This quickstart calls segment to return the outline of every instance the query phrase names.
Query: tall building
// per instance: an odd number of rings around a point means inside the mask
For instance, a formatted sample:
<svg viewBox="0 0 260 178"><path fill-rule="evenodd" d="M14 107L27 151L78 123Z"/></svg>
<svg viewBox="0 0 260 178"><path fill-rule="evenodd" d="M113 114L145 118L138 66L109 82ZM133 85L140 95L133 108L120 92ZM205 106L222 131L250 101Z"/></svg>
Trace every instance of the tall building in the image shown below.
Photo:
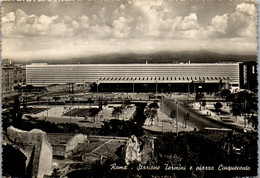
<svg viewBox="0 0 260 178"><path fill-rule="evenodd" d="M257 90L258 83L257 76L258 76L257 71L257 63L255 62L243 62L245 63L241 63L239 67L240 67L240 88L244 89L253 90Z"/></svg>
<svg viewBox="0 0 260 178"><path fill-rule="evenodd" d="M25 66L13 64L11 62L9 59L4 59L1 64L2 72L1 80L2 80L1 84L2 90L2 97L4 97L16 94L18 93L14 90L14 86L21 84L20 85L26 84L26 70Z"/></svg>
<svg viewBox="0 0 260 178"><path fill-rule="evenodd" d="M14 94L14 66L11 62L10 60L6 59L4 61L3 59L1 64L2 72L1 81L2 93L2 97L5 97Z"/></svg>

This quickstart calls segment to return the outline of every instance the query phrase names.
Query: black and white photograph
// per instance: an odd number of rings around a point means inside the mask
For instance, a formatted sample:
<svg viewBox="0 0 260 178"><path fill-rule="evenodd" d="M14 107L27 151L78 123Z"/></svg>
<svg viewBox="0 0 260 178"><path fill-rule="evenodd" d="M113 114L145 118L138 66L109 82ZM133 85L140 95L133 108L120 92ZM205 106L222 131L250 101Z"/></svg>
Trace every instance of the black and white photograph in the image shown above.
<svg viewBox="0 0 260 178"><path fill-rule="evenodd" d="M246 0L235 1L225 0L78 0L3 0L1 4L1 56L2 144L2 177L35 177L40 178L57 177L80 178L88 177L107 178L138 177L209 178L258 177L258 106L257 35L257 2Z"/></svg>

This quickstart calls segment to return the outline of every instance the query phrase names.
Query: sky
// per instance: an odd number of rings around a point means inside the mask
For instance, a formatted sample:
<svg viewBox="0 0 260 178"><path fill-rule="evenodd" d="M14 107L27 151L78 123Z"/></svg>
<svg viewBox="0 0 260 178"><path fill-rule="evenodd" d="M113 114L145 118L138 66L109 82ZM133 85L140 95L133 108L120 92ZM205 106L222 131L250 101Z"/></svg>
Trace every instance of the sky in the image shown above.
<svg viewBox="0 0 260 178"><path fill-rule="evenodd" d="M2 2L2 59L6 58L17 61L36 60L42 59L46 60L59 59L80 58L95 55L114 53L135 53L144 54L165 51L179 52L182 51L196 51L205 50L225 54L251 54L256 55L257 51L257 12L256 5L249 1L242 2L236 1L210 1L190 2L192 1L179 2L155 0L123 0L119 1L91 1L69 2L33 2L29 3L13 2Z"/></svg>

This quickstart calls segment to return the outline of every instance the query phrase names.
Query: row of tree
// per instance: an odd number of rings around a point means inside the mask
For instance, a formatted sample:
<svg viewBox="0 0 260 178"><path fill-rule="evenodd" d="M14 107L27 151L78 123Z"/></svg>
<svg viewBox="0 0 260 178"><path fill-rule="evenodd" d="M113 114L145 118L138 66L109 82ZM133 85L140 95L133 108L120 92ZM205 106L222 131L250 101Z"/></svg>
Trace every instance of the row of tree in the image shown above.
<svg viewBox="0 0 260 178"><path fill-rule="evenodd" d="M258 126L257 114L258 112L258 102L257 95L254 93L252 92L242 91L240 92L231 94L226 96L226 101L230 103L232 109L231 110L232 114L237 117L238 116L243 116L245 120L245 125L247 120L248 123L252 123L252 124L256 130Z"/></svg>

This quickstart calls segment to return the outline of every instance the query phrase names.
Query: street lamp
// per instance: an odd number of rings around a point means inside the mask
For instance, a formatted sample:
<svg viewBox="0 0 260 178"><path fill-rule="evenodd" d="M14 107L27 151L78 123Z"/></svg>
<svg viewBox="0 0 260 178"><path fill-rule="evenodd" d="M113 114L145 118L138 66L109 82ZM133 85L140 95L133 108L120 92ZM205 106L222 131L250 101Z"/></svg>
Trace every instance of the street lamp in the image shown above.
<svg viewBox="0 0 260 178"><path fill-rule="evenodd" d="M161 105L161 111L163 114L163 101L164 95L161 96L161 102L162 100Z"/></svg>
<svg viewBox="0 0 260 178"><path fill-rule="evenodd" d="M135 78L133 78L133 95L134 93L134 84Z"/></svg>
<svg viewBox="0 0 260 178"><path fill-rule="evenodd" d="M190 93L190 84L188 80L188 94L187 97L189 97L189 93ZM189 99L187 98L187 99Z"/></svg>
<svg viewBox="0 0 260 178"><path fill-rule="evenodd" d="M175 101L177 105L177 110L176 115L177 113L176 118L176 133L178 137L178 102L175 98Z"/></svg>
<svg viewBox="0 0 260 178"><path fill-rule="evenodd" d="M97 95L98 93L98 89L99 81L97 81Z"/></svg>
<svg viewBox="0 0 260 178"><path fill-rule="evenodd" d="M73 97L71 95L70 100L70 122L71 124L72 115L72 111L71 113L72 107L72 103Z"/></svg>
<svg viewBox="0 0 260 178"><path fill-rule="evenodd" d="M187 121L188 119L189 121L190 113L187 113L184 117L184 125L186 129L187 127L186 125Z"/></svg>
<svg viewBox="0 0 260 178"><path fill-rule="evenodd" d="M156 100L157 98L157 79L156 81Z"/></svg>
<svg viewBox="0 0 260 178"><path fill-rule="evenodd" d="M48 107L49 109L48 104L49 98L47 96L47 111L46 120L48 117Z"/></svg>

